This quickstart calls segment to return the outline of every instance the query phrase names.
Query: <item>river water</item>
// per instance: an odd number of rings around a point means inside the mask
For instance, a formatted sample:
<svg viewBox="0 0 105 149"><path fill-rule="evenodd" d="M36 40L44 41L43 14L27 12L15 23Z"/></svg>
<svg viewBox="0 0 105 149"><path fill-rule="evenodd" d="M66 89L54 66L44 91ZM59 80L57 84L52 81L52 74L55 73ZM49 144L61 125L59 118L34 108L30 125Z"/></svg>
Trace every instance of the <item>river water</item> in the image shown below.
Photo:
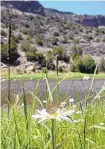
<svg viewBox="0 0 105 149"><path fill-rule="evenodd" d="M59 86L59 90L60 100L64 101L65 95L66 97L70 96L70 97L75 99L76 98L75 95L74 87L75 87L79 95L81 100L86 96L90 87L91 81L92 80L82 80L84 81L78 80L64 80ZM14 95L21 94L22 90L22 81L11 81L10 84L11 87L10 88L11 97L13 100ZM8 81L2 81L1 84L1 105L5 105L3 104L7 103L8 91ZM38 96L41 100L45 100L45 91L46 89L45 80L41 80L39 83L38 88ZM25 89L26 89L31 92L35 91L36 85L37 87L38 80L26 80L25 79L24 84ZM98 79L94 80L93 89L94 94L95 92L100 90L104 84L105 83L105 79ZM30 104L32 99L32 95L30 93L26 91L27 104ZM51 88L51 89L56 85L56 81L55 79L51 79L49 80L49 84ZM56 92L55 91L54 96L56 96Z"/></svg>

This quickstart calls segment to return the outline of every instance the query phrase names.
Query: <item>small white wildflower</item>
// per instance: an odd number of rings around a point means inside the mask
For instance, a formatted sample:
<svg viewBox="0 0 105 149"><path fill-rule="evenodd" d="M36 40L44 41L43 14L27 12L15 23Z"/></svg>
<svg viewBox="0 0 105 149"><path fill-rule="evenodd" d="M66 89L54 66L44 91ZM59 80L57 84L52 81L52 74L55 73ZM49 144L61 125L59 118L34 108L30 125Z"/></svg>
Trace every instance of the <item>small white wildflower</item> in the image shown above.
<svg viewBox="0 0 105 149"><path fill-rule="evenodd" d="M23 102L21 106L24 107L24 106Z"/></svg>
<svg viewBox="0 0 105 149"><path fill-rule="evenodd" d="M43 103L47 103L47 101L45 100L43 100Z"/></svg>
<svg viewBox="0 0 105 149"><path fill-rule="evenodd" d="M100 126L103 126L104 124L105 123L100 123Z"/></svg>
<svg viewBox="0 0 105 149"><path fill-rule="evenodd" d="M72 121L75 123L81 122L85 121L83 119L80 119Z"/></svg>
<svg viewBox="0 0 105 149"><path fill-rule="evenodd" d="M61 102L61 105L64 106L66 105L66 102Z"/></svg>
<svg viewBox="0 0 105 149"><path fill-rule="evenodd" d="M69 100L69 103L73 103L74 101L73 97L72 99L71 97Z"/></svg>

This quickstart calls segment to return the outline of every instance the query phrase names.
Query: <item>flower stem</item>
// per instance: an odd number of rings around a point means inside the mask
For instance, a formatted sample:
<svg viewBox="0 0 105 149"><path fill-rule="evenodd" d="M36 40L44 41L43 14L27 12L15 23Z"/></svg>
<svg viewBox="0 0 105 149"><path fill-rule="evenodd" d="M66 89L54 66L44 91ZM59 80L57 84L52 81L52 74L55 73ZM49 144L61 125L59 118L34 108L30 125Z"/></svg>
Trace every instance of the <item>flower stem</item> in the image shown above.
<svg viewBox="0 0 105 149"><path fill-rule="evenodd" d="M56 142L55 129L56 126L55 125L56 122L53 118L52 121L52 149L56 149Z"/></svg>

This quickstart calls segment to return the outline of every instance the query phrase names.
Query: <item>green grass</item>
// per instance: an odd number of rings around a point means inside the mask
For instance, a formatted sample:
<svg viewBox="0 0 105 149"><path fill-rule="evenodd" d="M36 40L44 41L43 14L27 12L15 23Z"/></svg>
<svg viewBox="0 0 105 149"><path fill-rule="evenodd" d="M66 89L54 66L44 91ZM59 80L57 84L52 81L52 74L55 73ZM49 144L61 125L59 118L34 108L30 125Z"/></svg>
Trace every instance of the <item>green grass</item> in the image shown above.
<svg viewBox="0 0 105 149"><path fill-rule="evenodd" d="M81 119L85 119L86 116L86 123L85 128L86 134L85 143L84 140L84 122L74 123L75 124L70 124L67 122L62 121L56 123L56 133L57 135L56 140L56 144L60 146L60 149L67 149L71 148L76 149L84 149L84 142L85 144L85 149L105 149L105 101L102 102L98 102L91 105L88 105L87 109L83 109L84 114L74 114L72 118ZM31 112L31 106L28 110L27 121L24 114L23 109L21 106L12 106L14 107L11 107L9 118L6 111L2 111L1 116L1 148L4 149L27 149L25 148L32 149L44 149L44 148L48 149L52 149L51 144L50 135L48 129L45 127L51 128L51 122L49 121L45 123L46 127L42 125L38 124L37 120L35 123L31 118L31 114L32 116L33 112ZM99 129L91 128L91 126L98 125L99 127L100 123L104 123L104 131L103 129ZM28 124L28 130L27 127L27 122ZM77 110L78 112L78 107Z"/></svg>
<svg viewBox="0 0 105 149"><path fill-rule="evenodd" d="M41 76L43 79L44 74L40 73L25 74L16 74L11 71L11 73L10 78L13 79L21 80L23 78L25 80L35 79L39 79ZM90 76L88 77L92 78L93 74L78 73L77 71L77 73L69 72L67 73L59 73L58 78L61 79L65 77L67 78L65 79L80 79L84 76ZM56 79L56 72L54 71L49 71L48 76L48 78L55 79ZM95 74L95 79L105 79L105 73L98 73L100 74ZM3 73L2 71L1 75L3 79L4 78L7 79L8 77L8 73L7 72Z"/></svg>
<svg viewBox="0 0 105 149"><path fill-rule="evenodd" d="M37 120L32 120L31 116L35 113L36 109L36 105L37 105L40 99L37 98L37 85L32 99L32 104L29 106L26 105L26 101L24 89L23 90L23 105L21 100L21 103L18 97L16 99L13 105L10 104L9 115L5 104L5 109L1 110L1 148L4 149L105 149L105 87L103 87L101 91L92 97L91 94L88 94L87 98L81 101L79 100L79 96L77 91L75 89L75 93L77 94L77 97L75 100L79 101L75 104L71 104L67 102L66 109L66 110L71 109L73 109L73 105L76 105L74 114L70 117L67 117L71 120L83 120L77 123L70 123L62 120L60 121L55 120L55 123L54 121L50 119L42 124L37 122L39 121ZM46 89L47 93L46 96L47 102L52 102L56 103L58 99L53 100L53 91L57 89L59 83L51 90L47 78L46 80ZM92 81L91 86L92 87L94 79L94 76ZM48 105L44 105L45 108L48 108ZM78 111L82 112L78 115L77 113ZM57 98L59 93L57 91ZM66 96L64 100L68 99L67 98ZM101 95L101 99L100 101L100 97ZM103 123L103 127L102 125L101 123Z"/></svg>

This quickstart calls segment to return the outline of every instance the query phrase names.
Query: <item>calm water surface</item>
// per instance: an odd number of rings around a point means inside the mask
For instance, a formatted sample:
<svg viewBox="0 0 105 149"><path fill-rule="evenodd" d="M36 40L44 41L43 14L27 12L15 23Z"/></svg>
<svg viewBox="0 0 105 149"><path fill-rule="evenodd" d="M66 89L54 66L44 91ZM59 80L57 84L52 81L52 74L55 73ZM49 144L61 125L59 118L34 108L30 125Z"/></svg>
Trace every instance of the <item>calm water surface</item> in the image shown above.
<svg viewBox="0 0 105 149"><path fill-rule="evenodd" d="M86 95L89 89L91 82L91 80L82 80L84 81L78 80L64 80L59 86L59 91L60 97L58 98L63 101L65 97L70 96L75 99L76 98L75 95L74 87L76 88L80 97L80 99L83 99ZM14 95L17 94L21 94L22 90L22 82L20 81L11 81L11 89L10 87L11 95L11 99L13 99ZM3 105L8 102L6 100L8 96L8 81L5 81L1 82L1 105ZM45 100L45 91L46 89L45 80L41 80L39 83L38 88L38 96L41 100ZM24 87L31 92L35 91L35 89L37 85L38 81L36 80L25 80L24 83ZM94 93L96 92L94 91L99 91L104 83L105 83L105 79L101 79L99 80L95 80L93 86ZM26 91L27 104L30 104L32 100L32 95ZM51 88L53 88L56 84L56 80L52 79L50 79L49 82ZM56 92L55 91L54 96L56 96Z"/></svg>

